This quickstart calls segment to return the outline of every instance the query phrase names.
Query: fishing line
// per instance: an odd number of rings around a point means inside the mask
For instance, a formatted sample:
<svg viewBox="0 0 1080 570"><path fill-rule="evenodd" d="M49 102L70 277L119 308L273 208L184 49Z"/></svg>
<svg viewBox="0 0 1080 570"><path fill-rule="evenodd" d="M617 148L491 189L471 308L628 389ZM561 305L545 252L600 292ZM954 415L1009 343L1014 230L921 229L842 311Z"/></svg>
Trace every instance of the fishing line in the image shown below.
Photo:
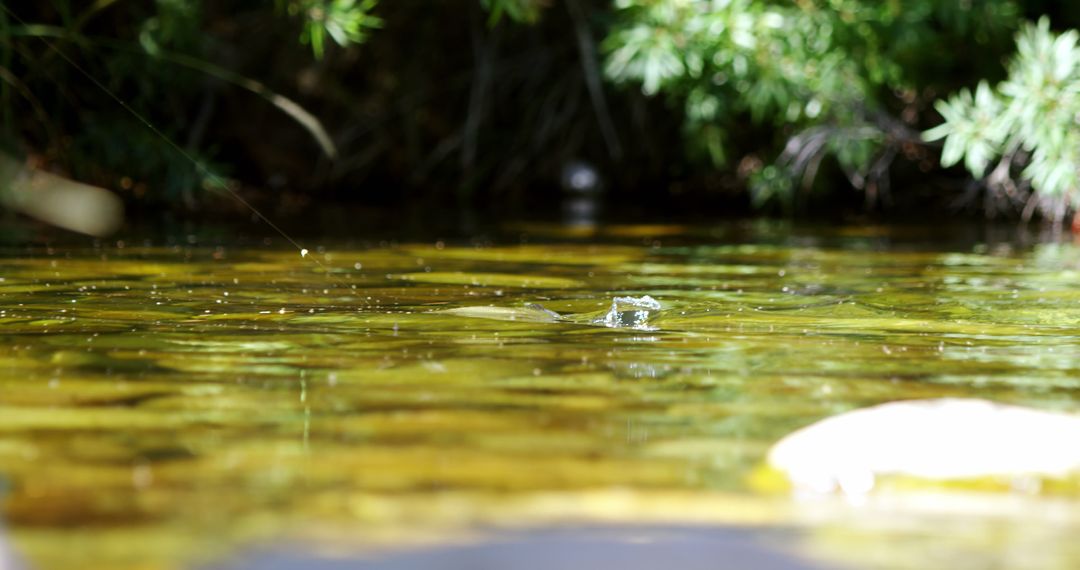
<svg viewBox="0 0 1080 570"><path fill-rule="evenodd" d="M196 171L208 179L217 187L223 188L238 202L249 210L298 250L302 258L310 260L323 271L327 278L343 287L345 285L331 278L329 270L305 248L260 211L229 186L223 178L215 174L201 164L182 147L166 135L91 74L45 37L39 36L40 40L81 74L89 80L141 123L192 164ZM0 6L10 18L25 26L29 25L2 2Z"/></svg>

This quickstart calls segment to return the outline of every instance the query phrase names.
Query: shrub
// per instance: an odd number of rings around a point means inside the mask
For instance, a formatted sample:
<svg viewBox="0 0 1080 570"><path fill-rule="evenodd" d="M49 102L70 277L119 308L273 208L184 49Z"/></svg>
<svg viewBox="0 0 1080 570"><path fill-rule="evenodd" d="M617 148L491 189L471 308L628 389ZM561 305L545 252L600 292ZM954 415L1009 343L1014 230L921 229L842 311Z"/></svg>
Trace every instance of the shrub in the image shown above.
<svg viewBox="0 0 1080 570"><path fill-rule="evenodd" d="M619 83L637 83L645 93L661 95L682 109L687 142L718 166L728 164L745 118L778 132L773 148L782 149L773 164L757 169L751 187L758 203L777 198L789 203L797 186L810 187L824 157L834 157L852 184L871 193L886 190L888 166L903 146L918 142L917 111L927 85L947 85L967 63L968 45L976 44L990 55L1016 22L1020 11L1013 0L962 3L921 0L900 3L875 0L828 0L808 2L772 2L760 0L615 0L617 20L606 41L608 77Z"/></svg>
<svg viewBox="0 0 1080 570"><path fill-rule="evenodd" d="M1025 220L1037 209L1057 225L1061 224L1068 211L1075 211L1080 203L1080 48L1077 44L1080 35L1074 29L1058 34L1052 33L1047 17L1025 26L1016 37L1017 51L1008 66L1008 77L994 87L984 80L972 91L965 89L935 105L946 122L924 133L928 141L944 140L941 162L945 167L960 163L987 189L994 200L1022 209Z"/></svg>

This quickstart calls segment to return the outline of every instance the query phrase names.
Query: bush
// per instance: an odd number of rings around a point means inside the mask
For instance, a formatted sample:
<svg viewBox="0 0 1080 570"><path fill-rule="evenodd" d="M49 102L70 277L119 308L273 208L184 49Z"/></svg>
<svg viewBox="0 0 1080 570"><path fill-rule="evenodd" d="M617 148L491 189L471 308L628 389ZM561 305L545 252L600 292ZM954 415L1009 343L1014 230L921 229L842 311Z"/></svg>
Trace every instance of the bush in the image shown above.
<svg viewBox="0 0 1080 570"><path fill-rule="evenodd" d="M947 86L959 76L986 74L987 68L970 68L968 45L974 43L989 56L998 51L1019 17L1019 7L1011 0L964 3L918 0L900 3L875 0L833 0L791 3L756 0L615 0L617 20L606 41L608 76L618 83L638 83L646 94L659 94L683 109L686 140L719 167L729 163L745 119L778 133L772 145L780 157L770 165L755 168L751 187L759 204L774 198L790 203L796 186L810 187L824 157L834 157L853 185L873 193L886 189L888 166L902 148L918 142L919 109L928 97L928 87Z"/></svg>
<svg viewBox="0 0 1080 570"><path fill-rule="evenodd" d="M333 156L337 149L320 121L300 104L251 77L215 62L228 59L236 68L247 64L247 59L268 56L261 38L287 36L300 39L289 47L307 43L316 58L323 56L328 40L345 47L364 40L366 33L381 23L372 13L377 0L278 0L275 8L262 5L252 8L240 3L222 6L191 0L170 0L115 6L113 2L76 3L65 1L20 5L18 10L0 5L0 110L5 120L0 123L0 139L9 150L27 147L39 162L62 167L77 177L127 192L131 198L196 208L202 190L224 186L226 166L212 159L223 145L211 135L223 91L230 90L261 98L308 131L325 154ZM264 34L241 49L221 41L220 29L236 29L237 21Z"/></svg>
<svg viewBox="0 0 1080 570"><path fill-rule="evenodd" d="M449 0L445 2L340 0L93 2L57 1L0 10L0 144L16 141L39 161L61 166L78 178L128 191L128 198L196 208L204 201L198 190L221 185L226 172L284 204L320 199L387 201L421 198L466 203L536 195L550 201L563 165L580 159L595 163L628 204L675 192L749 189L754 204L793 207L807 190L847 180L872 204L886 200L897 164L933 169L941 139L945 166L962 162L985 189L990 209L1043 214L1059 222L1078 204L1077 45L1076 32L1054 35L1045 20L1019 32L1018 52L1006 70L1001 65L1028 10L1053 13L1057 21L1080 21L1080 9L1051 1L985 0L970 2L851 0ZM101 83L189 155L179 154L93 84ZM41 43L43 38L71 56L78 69ZM939 95L959 92L935 107ZM269 103L251 105L252 93ZM744 199L723 193L721 201Z"/></svg>
<svg viewBox="0 0 1080 570"><path fill-rule="evenodd" d="M1043 18L1035 25L1026 25L1017 35L1017 52L1008 65L1008 78L993 87L985 81L979 83L974 92L966 89L935 105L946 122L924 133L926 140L944 140L941 162L946 167L962 162L998 202L1022 208L1025 220L1037 209L1057 225L1061 224L1067 212L1080 206L1080 50L1077 44L1080 35L1074 29L1058 34L1051 32L1048 18Z"/></svg>

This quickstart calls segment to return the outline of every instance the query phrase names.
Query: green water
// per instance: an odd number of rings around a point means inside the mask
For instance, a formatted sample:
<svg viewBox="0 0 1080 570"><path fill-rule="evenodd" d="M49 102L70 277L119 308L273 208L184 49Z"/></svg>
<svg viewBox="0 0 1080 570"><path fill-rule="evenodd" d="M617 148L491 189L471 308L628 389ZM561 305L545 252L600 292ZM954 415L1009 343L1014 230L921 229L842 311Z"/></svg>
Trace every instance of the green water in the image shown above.
<svg viewBox="0 0 1080 570"><path fill-rule="evenodd" d="M879 567L920 567L947 559L953 568L1010 559L1024 567L1080 567L1078 502L1066 496L947 497L930 508L802 502L752 491L746 480L772 443L795 428L855 407L906 398L965 396L1075 412L1080 381L1080 246L1059 242L1027 244L927 237L919 230L841 228L798 233L732 228L617 227L590 239L532 229L525 245L518 232L492 242L456 241L365 245L325 242L310 254L321 266L277 245L19 246L0 254L0 492L9 540L35 568L180 568L222 560L252 546L283 540L338 548L448 540L474 529L593 523L735 525L795 529L800 538L784 548L824 561ZM652 296L663 305L640 329L604 327L596 322L616 296ZM561 319L506 319L533 302L559 314Z"/></svg>

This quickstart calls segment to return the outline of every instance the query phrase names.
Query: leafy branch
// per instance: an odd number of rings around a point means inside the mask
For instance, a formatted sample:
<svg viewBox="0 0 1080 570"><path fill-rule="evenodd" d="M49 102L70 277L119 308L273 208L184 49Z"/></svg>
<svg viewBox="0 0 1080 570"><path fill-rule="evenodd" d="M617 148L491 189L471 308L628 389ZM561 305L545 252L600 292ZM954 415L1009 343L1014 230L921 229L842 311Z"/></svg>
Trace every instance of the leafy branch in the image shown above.
<svg viewBox="0 0 1080 570"><path fill-rule="evenodd" d="M963 89L948 99L937 102L936 107L945 122L923 134L927 141L945 140L940 161L944 167L960 163L992 193L1005 196L1022 208L1025 219L1037 209L1057 225L1061 224L1067 213L1080 207L1080 48L1080 32L1070 30L1060 34L1052 33L1047 17L1026 26L1017 34L1017 52L1008 65L1008 77L995 87L981 81L974 91Z"/></svg>

